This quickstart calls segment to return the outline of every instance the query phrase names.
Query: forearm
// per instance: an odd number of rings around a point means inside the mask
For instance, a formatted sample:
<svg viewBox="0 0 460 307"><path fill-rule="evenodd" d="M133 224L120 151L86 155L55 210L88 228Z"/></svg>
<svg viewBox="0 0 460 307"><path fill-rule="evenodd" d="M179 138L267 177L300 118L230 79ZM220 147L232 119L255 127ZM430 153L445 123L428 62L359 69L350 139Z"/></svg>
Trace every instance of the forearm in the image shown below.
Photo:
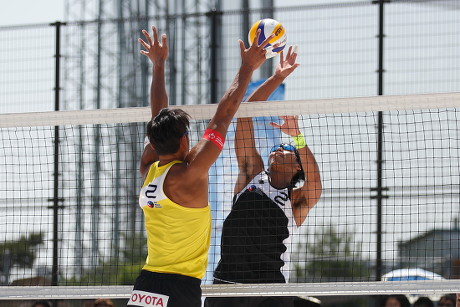
<svg viewBox="0 0 460 307"><path fill-rule="evenodd" d="M236 149L241 148L255 147L254 130L252 118L248 117L244 117L246 118L238 118L237 121L235 133L235 145Z"/></svg>
<svg viewBox="0 0 460 307"><path fill-rule="evenodd" d="M230 122L234 116L240 105L252 76L253 70L254 69L243 66L241 66L237 74L232 83L224 95L219 103L216 113L213 119L210 124L219 125L219 127L222 123L224 127L224 131L218 131L221 132L226 133L226 130ZM217 129L217 127L210 127L213 129Z"/></svg>
<svg viewBox="0 0 460 307"><path fill-rule="evenodd" d="M235 136L235 151L238 165L239 173L235 187L235 193L237 193L246 186L255 175L264 169L264 163L258 151L257 151L255 143L254 130L252 118L238 118L237 121Z"/></svg>
<svg viewBox="0 0 460 307"><path fill-rule="evenodd" d="M160 110L168 106L168 99L166 91L165 78L165 62L161 62L159 63L155 63L153 67L151 88L150 89L150 103L152 115L152 118L158 114Z"/></svg>
<svg viewBox="0 0 460 307"><path fill-rule="evenodd" d="M314 155L306 144L305 147L298 149L301 160L302 167L304 171L305 177L305 181L304 188L307 188L308 194L308 205L314 205L318 201L322 192L322 185L321 181L320 172L317 162Z"/></svg>
<svg viewBox="0 0 460 307"><path fill-rule="evenodd" d="M281 76L274 74L269 78L260 86L248 97L247 101L266 101L271 94L277 89L279 85L281 85L285 78Z"/></svg>
<svg viewBox="0 0 460 307"><path fill-rule="evenodd" d="M237 121L235 135L235 152L237 157L238 165L241 166L247 165L248 156L253 155L253 151L255 150L255 143L254 130L253 125L252 118L238 118Z"/></svg>
<svg viewBox="0 0 460 307"><path fill-rule="evenodd" d="M312 176L319 176L319 168L316 160L313 153L311 152L310 148L306 145L302 148L298 150L302 161L302 167L303 167L307 177L311 175Z"/></svg>

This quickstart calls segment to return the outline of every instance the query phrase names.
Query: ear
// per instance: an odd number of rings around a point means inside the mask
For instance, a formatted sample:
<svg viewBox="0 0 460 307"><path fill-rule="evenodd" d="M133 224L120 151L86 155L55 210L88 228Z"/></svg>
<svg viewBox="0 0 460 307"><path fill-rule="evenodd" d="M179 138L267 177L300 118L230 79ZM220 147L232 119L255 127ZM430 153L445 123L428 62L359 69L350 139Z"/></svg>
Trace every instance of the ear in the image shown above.
<svg viewBox="0 0 460 307"><path fill-rule="evenodd" d="M185 135L181 137L180 142L184 144L183 146L186 146L188 141L187 138L187 136ZM189 149L188 147L187 149Z"/></svg>

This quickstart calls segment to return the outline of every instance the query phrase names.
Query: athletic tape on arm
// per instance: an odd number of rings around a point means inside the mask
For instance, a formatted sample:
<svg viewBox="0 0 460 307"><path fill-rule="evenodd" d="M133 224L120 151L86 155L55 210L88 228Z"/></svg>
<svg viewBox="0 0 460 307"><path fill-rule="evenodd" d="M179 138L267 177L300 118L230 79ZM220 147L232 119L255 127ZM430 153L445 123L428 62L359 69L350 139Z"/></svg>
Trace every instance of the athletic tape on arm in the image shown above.
<svg viewBox="0 0 460 307"><path fill-rule="evenodd" d="M208 140L215 144L221 151L222 151L225 140L221 135L220 133L212 129L206 129L204 133L203 138Z"/></svg>
<svg viewBox="0 0 460 307"><path fill-rule="evenodd" d="M306 142L304 136L301 134L297 135L299 136L292 136L293 141L297 149L300 149L306 147Z"/></svg>

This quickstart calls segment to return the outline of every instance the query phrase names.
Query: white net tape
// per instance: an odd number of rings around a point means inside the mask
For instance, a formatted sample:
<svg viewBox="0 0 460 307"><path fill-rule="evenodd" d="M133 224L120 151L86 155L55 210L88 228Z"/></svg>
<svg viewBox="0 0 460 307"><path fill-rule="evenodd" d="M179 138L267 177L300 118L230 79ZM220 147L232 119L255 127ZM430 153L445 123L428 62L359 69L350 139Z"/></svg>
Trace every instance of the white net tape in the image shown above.
<svg viewBox="0 0 460 307"><path fill-rule="evenodd" d="M381 96L310 100L274 101L263 102L263 108L260 107L260 102L243 103L235 117L250 117L254 115L261 116L268 116L308 114L324 114L402 110L412 110L437 108L447 108L460 107L460 93L439 93L435 94L427 94L396 96ZM10 114L0 114L0 128L18 127L76 125L114 123L147 122L150 118L150 111L148 107L142 108L132 108L97 110L42 112ZM195 105L173 106L185 110L196 120L209 119L214 115L217 105Z"/></svg>
<svg viewBox="0 0 460 307"><path fill-rule="evenodd" d="M460 280L445 280L441 281L430 281L385 282L355 282L321 283L277 284L211 285L202 285L203 296L208 297L241 296L332 296L383 295L403 293L425 296L460 292ZM129 298L132 290L132 286L99 286L89 287L81 286L77 287L73 286L39 287L19 287L12 286L8 287L0 287L0 299L7 300L60 299L110 298Z"/></svg>

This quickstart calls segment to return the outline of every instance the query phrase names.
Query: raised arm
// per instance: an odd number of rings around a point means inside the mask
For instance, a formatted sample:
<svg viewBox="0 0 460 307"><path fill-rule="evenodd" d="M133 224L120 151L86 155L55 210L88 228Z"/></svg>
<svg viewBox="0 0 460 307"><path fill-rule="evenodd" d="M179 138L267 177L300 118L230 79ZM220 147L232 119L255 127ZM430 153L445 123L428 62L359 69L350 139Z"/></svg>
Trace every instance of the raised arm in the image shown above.
<svg viewBox="0 0 460 307"><path fill-rule="evenodd" d="M146 30L142 30L142 32L145 37L146 41L139 38L138 41L146 50L142 50L139 52L149 58L152 63L152 79L150 93L150 105L153 119L158 114L161 109L168 107L168 97L166 92L165 77L165 65L169 52L166 34L161 35L161 43L159 40L158 33L156 27L152 26L153 36L153 41L150 35Z"/></svg>
<svg viewBox="0 0 460 307"><path fill-rule="evenodd" d="M236 127L235 140L235 150L239 168L239 172L235 186L234 191L236 194L243 189L250 181L256 175L264 169L263 161L255 146L254 131L252 118L238 118ZM265 101L292 72L300 65L296 63L297 49L290 46L287 54L285 58L283 52L280 53L280 60L274 74L261 85L248 97L247 101Z"/></svg>
<svg viewBox="0 0 460 307"><path fill-rule="evenodd" d="M194 148L192 149L187 157L189 164L189 169L196 174L207 178L208 174L208 170L216 160L222 149L222 146L230 123L240 105L252 76L253 72L265 62L265 52L264 48L273 36L270 36L259 45L257 43L260 34L259 30L251 47L247 48L241 40L239 40L242 63L232 83L225 93L220 101L215 114L208 125L204 136Z"/></svg>
<svg viewBox="0 0 460 307"><path fill-rule="evenodd" d="M272 126L280 129L284 133L292 137L299 153L302 167L305 174L305 181L302 187L294 189L291 196L293 213L297 225L300 226L304 221L311 208L313 208L320 198L322 191L322 187L319 168L313 154L307 145L303 135L301 133L298 124L298 116L281 116L280 118L284 120L283 124L271 123Z"/></svg>
<svg viewBox="0 0 460 307"><path fill-rule="evenodd" d="M165 65L168 55L168 47L166 34L163 34L161 38L161 44L158 38L157 30L153 25L152 29L153 33L153 41L150 35L146 30L142 30L142 32L145 37L146 41L140 38L138 39L139 43L146 49L139 52L148 57L152 63L152 79L150 93L150 100L151 114L153 119L158 114L160 110L168 106L168 97L166 92L165 79ZM140 173L144 178L151 164L158 160L158 156L150 144L147 144L144 149L140 163Z"/></svg>

